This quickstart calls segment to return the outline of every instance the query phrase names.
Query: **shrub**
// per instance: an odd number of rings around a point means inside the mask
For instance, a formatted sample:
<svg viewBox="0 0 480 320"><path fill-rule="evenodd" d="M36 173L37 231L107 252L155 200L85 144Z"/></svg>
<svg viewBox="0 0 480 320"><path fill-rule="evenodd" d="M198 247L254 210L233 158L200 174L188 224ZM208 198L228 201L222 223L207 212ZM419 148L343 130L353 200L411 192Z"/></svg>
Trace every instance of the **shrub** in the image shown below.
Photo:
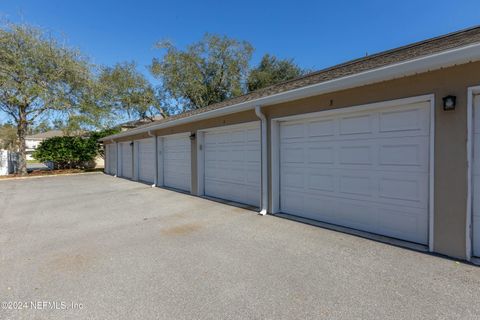
<svg viewBox="0 0 480 320"><path fill-rule="evenodd" d="M90 133L90 139L93 139L97 145L98 155L105 159L105 152L103 144L98 142L98 140L104 137L118 133L121 131L120 128L113 128L109 129L105 129L100 131L94 131Z"/></svg>
<svg viewBox="0 0 480 320"><path fill-rule="evenodd" d="M91 162L95 159L99 152L96 139L79 137L63 136L65 137L54 137L44 140L33 153L33 157L42 162L51 162L54 169L77 168L84 168L89 167Z"/></svg>

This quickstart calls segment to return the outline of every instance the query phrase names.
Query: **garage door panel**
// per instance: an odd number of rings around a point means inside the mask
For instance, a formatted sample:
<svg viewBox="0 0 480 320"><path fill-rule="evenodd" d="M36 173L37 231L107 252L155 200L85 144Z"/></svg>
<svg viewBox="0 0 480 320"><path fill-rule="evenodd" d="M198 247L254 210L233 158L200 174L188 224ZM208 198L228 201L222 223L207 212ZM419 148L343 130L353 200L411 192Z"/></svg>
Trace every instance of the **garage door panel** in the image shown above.
<svg viewBox="0 0 480 320"><path fill-rule="evenodd" d="M281 176L282 182L282 189L287 190L305 189L305 181L306 171L304 170L299 169L295 168L282 168L284 169Z"/></svg>
<svg viewBox="0 0 480 320"><path fill-rule="evenodd" d="M311 118L280 123L280 205L283 212L297 215L402 239L426 244L428 232L429 162L429 102L409 105L364 111L351 114L330 115L326 117Z"/></svg>
<svg viewBox="0 0 480 320"><path fill-rule="evenodd" d="M339 159L338 160L340 165L372 165L374 159L373 152L373 148L368 145L345 145L339 146L338 155Z"/></svg>
<svg viewBox="0 0 480 320"><path fill-rule="evenodd" d="M371 176L361 176L347 175L343 175L339 177L339 193L343 194L352 195L356 195L365 196L369 198L374 198L374 191L373 184Z"/></svg>
<svg viewBox="0 0 480 320"><path fill-rule="evenodd" d="M261 189L257 186L248 186L242 183L235 184L230 181L226 182L222 181L207 179L209 180L205 180L205 191L206 195L211 195L217 198L235 201L247 204L256 205L258 200L258 195Z"/></svg>
<svg viewBox="0 0 480 320"><path fill-rule="evenodd" d="M429 113L427 108L425 108L425 104L418 104L412 107L399 109L395 108L394 110L382 112L379 114L380 118L380 125L379 129L380 133L397 132L401 131L405 132L409 132L413 131L425 134L428 134Z"/></svg>
<svg viewBox="0 0 480 320"><path fill-rule="evenodd" d="M205 195L243 203L256 206L260 206L260 181L261 169L260 136L259 123L236 126L232 126L205 132L205 153L204 160L205 164L204 179L204 189Z"/></svg>
<svg viewBox="0 0 480 320"><path fill-rule="evenodd" d="M120 144L121 146L121 156L120 160L121 164L121 176L126 178L130 178L130 180L133 176L133 168L132 147L129 142L125 142Z"/></svg>
<svg viewBox="0 0 480 320"><path fill-rule="evenodd" d="M230 174L225 176L229 179L225 179L228 181L243 183L245 178L245 169L241 169L237 167L234 167L229 169Z"/></svg>
<svg viewBox="0 0 480 320"><path fill-rule="evenodd" d="M260 139L259 132L259 128L256 128L252 129L248 129L247 132L247 142L248 142L252 145L257 146L255 147L259 146Z"/></svg>
<svg viewBox="0 0 480 320"><path fill-rule="evenodd" d="M226 139L227 142L235 144L235 143L239 143L241 144L245 143L246 139L248 142L246 135L247 135L247 131L234 131L229 135L224 137L229 137L229 139Z"/></svg>
<svg viewBox="0 0 480 320"><path fill-rule="evenodd" d="M283 123L282 125L282 129L280 132L280 140L283 142L287 143L294 140L299 139L303 139L305 136L305 127L304 122L297 123L295 122L290 124L288 123Z"/></svg>
<svg viewBox="0 0 480 320"><path fill-rule="evenodd" d="M322 147L310 146L307 151L307 155L306 159L309 164L326 165L333 165L335 160L335 151L334 146L326 146ZM303 156L303 150L299 154ZM298 163L298 158L297 161Z"/></svg>
<svg viewBox="0 0 480 320"><path fill-rule="evenodd" d="M350 116L342 117L338 119L339 123L339 136L346 135L350 135L369 134L373 132L374 130L372 126L374 122L373 115L354 115Z"/></svg>
<svg viewBox="0 0 480 320"><path fill-rule="evenodd" d="M328 120L322 120L309 122L307 126L308 130L308 136L313 138L316 137L330 137L335 135L335 121L332 119ZM298 138L303 137L303 133L302 135L298 136ZM296 130L300 131L299 129Z"/></svg>
<svg viewBox="0 0 480 320"><path fill-rule="evenodd" d="M390 208L379 208L378 209L378 229L372 232L389 236L396 238L403 239L418 243L428 243L428 234L423 231L428 228L428 217L424 215L422 211L414 209L410 212L406 210L397 210Z"/></svg>
<svg viewBox="0 0 480 320"><path fill-rule="evenodd" d="M190 191L191 187L191 143L188 134L183 135L167 136L163 138L163 146L164 150L163 155L164 159L163 160L164 165L163 169L164 183L165 186L179 189L187 191Z"/></svg>
<svg viewBox="0 0 480 320"><path fill-rule="evenodd" d="M342 169L327 170L311 169L285 168L282 174L282 193L300 189L305 193L336 197L348 197L354 199L379 203L388 203L395 205L421 208L428 209L428 176L423 176L419 177L416 173L377 172L352 170L347 171Z"/></svg>
<svg viewBox="0 0 480 320"><path fill-rule="evenodd" d="M369 167L373 170L420 172L428 172L429 142L429 137L406 137L402 138L377 139L377 140L370 139L360 143L353 141L325 142L317 141L300 141L295 143L281 144L281 150L280 155L282 163L289 165L295 163L302 163L313 167L354 169L357 168Z"/></svg>
<svg viewBox="0 0 480 320"><path fill-rule="evenodd" d="M165 160L169 160L173 161L178 160L185 160L189 157L188 156L185 152L185 150L178 150L174 148L173 148L168 149L167 147L166 151L166 155Z"/></svg>
<svg viewBox="0 0 480 320"><path fill-rule="evenodd" d="M155 148L154 141L151 137L150 139L143 139L137 141L138 145L138 162L139 160L138 169L138 175L139 180L146 182L153 183L155 174Z"/></svg>
<svg viewBox="0 0 480 320"><path fill-rule="evenodd" d="M290 146L282 145L281 154L280 152L281 162L290 164L297 163L303 163L305 158L304 149L304 147L299 145L297 146Z"/></svg>
<svg viewBox="0 0 480 320"><path fill-rule="evenodd" d="M314 173L307 175L308 179L308 188L314 191L317 190L317 191L330 192L334 192L336 187L335 178L334 176L330 174L325 174ZM303 185L303 181L297 181L298 185Z"/></svg>
<svg viewBox="0 0 480 320"><path fill-rule="evenodd" d="M249 165L248 164L247 168L245 184L251 186L257 186L259 183L259 176L261 175L261 171L258 163L253 163Z"/></svg>
<svg viewBox="0 0 480 320"><path fill-rule="evenodd" d="M164 175L164 182L166 186L183 190L187 191L190 189L189 186L190 177L185 174L181 172L169 172Z"/></svg>
<svg viewBox="0 0 480 320"><path fill-rule="evenodd" d="M425 228L428 228L428 220L423 213L423 211L416 208L412 208L396 210L389 206L382 206L381 204L371 205L367 205L362 201L358 201L350 199L333 199L330 197L312 197L309 195L298 192L293 196L282 200L282 212L299 216L298 212L303 212L300 216L311 219L383 235L420 243L425 243L427 240L427 234L423 232Z"/></svg>
<svg viewBox="0 0 480 320"><path fill-rule="evenodd" d="M388 165L401 166L420 166L424 163L426 155L421 152L423 149L420 143L416 144L409 144L406 141L405 144L397 145L393 144L383 145L379 146L379 164L384 166Z"/></svg>
<svg viewBox="0 0 480 320"><path fill-rule="evenodd" d="M428 182L425 177L421 178L415 175L410 176L406 175L398 176L393 175L389 177L382 177L379 182L379 197L386 199L391 202L396 203L392 200L398 200L406 204L405 202L410 202L411 206L422 208L428 208L428 187L427 188Z"/></svg>
<svg viewBox="0 0 480 320"><path fill-rule="evenodd" d="M187 191L189 191L191 187L191 144L190 139L186 133L181 135L169 136L165 137L163 142L164 154L163 153L164 161L164 169L163 167L164 182L165 186Z"/></svg>
<svg viewBox="0 0 480 320"><path fill-rule="evenodd" d="M380 138L385 138L407 136L429 135L429 127L430 117L429 108L430 102L422 102L396 107L392 107L387 110L377 112L373 115L361 115L366 112L358 112L342 116L336 115L331 115L315 119L306 119L291 121L284 123L280 137L280 141L288 140L292 141L298 138L302 139L306 137L326 141L334 141L358 139L367 139L371 137Z"/></svg>
<svg viewBox="0 0 480 320"><path fill-rule="evenodd" d="M210 165L206 165L205 170L205 176L209 178L207 179L217 179L222 176L227 174L229 172L228 171L225 167L221 167L220 165L215 166L211 164Z"/></svg>
<svg viewBox="0 0 480 320"><path fill-rule="evenodd" d="M392 138L387 142L380 142L378 152L378 162L381 167L389 167L388 170L395 170L395 168L404 167L411 167L407 170L417 170L425 172L428 172L429 145L430 141L428 136L422 136L413 138L409 137L399 138ZM406 170L402 168L398 170Z"/></svg>
<svg viewBox="0 0 480 320"><path fill-rule="evenodd" d="M240 184L245 184L245 170L241 169L233 168L229 166L228 167L224 166L225 167L217 166L219 167L211 168L205 172L208 177L208 181L228 182Z"/></svg>

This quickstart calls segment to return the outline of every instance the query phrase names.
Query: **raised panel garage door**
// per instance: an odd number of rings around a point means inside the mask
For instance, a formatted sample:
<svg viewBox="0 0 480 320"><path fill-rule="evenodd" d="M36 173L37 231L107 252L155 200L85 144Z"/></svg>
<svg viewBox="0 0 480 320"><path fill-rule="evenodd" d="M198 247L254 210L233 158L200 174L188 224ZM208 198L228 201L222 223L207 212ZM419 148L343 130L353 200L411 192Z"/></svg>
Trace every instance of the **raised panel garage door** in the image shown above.
<svg viewBox="0 0 480 320"><path fill-rule="evenodd" d="M107 144L108 169L108 173L111 174L115 175L116 173L116 145L114 144L109 144L108 146Z"/></svg>
<svg viewBox="0 0 480 320"><path fill-rule="evenodd" d="M472 187L473 213L472 221L473 229L473 255L480 258L480 159L480 95L476 95L474 98L474 106L473 113L474 117L473 124L473 158L472 175L473 173L472 181L473 189Z"/></svg>
<svg viewBox="0 0 480 320"><path fill-rule="evenodd" d="M377 108L366 111L343 113L332 113L328 116L292 121L280 122L280 210L286 213L422 244L428 244L429 206L429 168L430 102L391 107Z"/></svg>
<svg viewBox="0 0 480 320"><path fill-rule="evenodd" d="M154 138L150 138L137 141L138 147L138 179L144 182L153 183L155 174L155 151Z"/></svg>
<svg viewBox="0 0 480 320"><path fill-rule="evenodd" d="M191 142L188 134L182 134L180 135L167 136L163 138L163 149L164 153L163 157L164 169L163 167L164 184L165 186L183 190L190 191L191 187Z"/></svg>
<svg viewBox="0 0 480 320"><path fill-rule="evenodd" d="M244 125L227 127L220 129L205 132L205 166L204 189L205 195L260 207L261 163L260 128L259 122Z"/></svg>
<svg viewBox="0 0 480 320"><path fill-rule="evenodd" d="M120 166L121 170L120 174L122 177L129 178L131 179L133 175L133 167L132 146L129 144L132 142L123 142L119 144L120 148Z"/></svg>

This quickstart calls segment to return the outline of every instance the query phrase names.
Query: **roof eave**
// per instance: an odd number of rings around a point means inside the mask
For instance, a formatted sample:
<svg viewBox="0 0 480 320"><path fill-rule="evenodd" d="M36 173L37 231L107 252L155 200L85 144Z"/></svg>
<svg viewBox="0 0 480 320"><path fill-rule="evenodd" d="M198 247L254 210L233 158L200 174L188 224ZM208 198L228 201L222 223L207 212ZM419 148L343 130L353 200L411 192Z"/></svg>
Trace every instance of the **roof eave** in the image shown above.
<svg viewBox="0 0 480 320"><path fill-rule="evenodd" d="M232 105L208 111L187 117L161 123L146 127L141 127L113 135L102 138L100 141L107 141L126 137L183 124L253 109L257 106L263 106L276 104L313 96L362 86L426 72L448 67L480 60L480 43L474 44L437 53L397 63L351 75L315 84L287 91Z"/></svg>

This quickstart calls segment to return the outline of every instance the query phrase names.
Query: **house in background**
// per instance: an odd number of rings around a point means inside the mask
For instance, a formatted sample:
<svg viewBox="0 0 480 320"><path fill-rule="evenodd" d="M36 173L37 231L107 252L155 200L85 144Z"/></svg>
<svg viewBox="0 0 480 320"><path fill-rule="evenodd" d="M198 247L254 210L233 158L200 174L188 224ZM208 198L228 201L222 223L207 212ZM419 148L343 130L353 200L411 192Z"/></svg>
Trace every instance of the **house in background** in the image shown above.
<svg viewBox="0 0 480 320"><path fill-rule="evenodd" d="M33 153L40 144L43 141L49 138L63 136L65 136L65 133L61 130L52 130L44 132L26 136L25 140L26 146L27 160L34 160L33 156L32 155Z"/></svg>

